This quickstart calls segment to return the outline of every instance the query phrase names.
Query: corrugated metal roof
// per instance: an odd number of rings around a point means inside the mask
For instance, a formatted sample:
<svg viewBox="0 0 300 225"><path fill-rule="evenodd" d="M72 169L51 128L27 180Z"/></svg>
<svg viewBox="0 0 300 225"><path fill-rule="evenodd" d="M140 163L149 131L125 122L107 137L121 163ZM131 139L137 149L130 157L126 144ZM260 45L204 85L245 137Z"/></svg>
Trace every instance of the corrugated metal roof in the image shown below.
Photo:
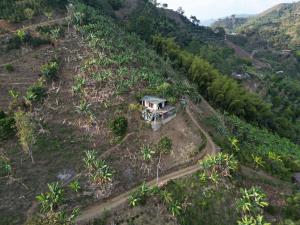
<svg viewBox="0 0 300 225"><path fill-rule="evenodd" d="M145 96L140 100L145 101L152 103L157 104L168 101L165 99L154 96L150 96L148 95L146 96Z"/></svg>

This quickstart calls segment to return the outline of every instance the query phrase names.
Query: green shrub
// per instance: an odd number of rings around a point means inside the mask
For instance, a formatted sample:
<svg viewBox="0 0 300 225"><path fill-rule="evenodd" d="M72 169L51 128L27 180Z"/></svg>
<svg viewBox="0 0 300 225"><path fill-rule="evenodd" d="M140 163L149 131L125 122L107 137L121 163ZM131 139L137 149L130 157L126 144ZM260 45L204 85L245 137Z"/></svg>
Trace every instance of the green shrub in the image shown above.
<svg viewBox="0 0 300 225"><path fill-rule="evenodd" d="M49 44L50 42L49 40L37 37L33 37L31 34L27 33L23 36L23 34L22 32L18 34L20 35L16 35L8 41L8 43L6 47L6 51L9 51L15 49L20 49L22 45L23 46L26 45L34 48L40 46L40 45Z"/></svg>
<svg viewBox="0 0 300 225"><path fill-rule="evenodd" d="M143 158L146 162L147 161L151 160L153 156L155 153L154 149L153 151L152 148L148 145L143 145L141 148L141 152L143 156Z"/></svg>
<svg viewBox="0 0 300 225"><path fill-rule="evenodd" d="M7 65L4 65L5 70L9 72L10 72L14 71L14 67L10 64L5 64Z"/></svg>
<svg viewBox="0 0 300 225"><path fill-rule="evenodd" d="M111 121L109 126L112 131L114 135L119 136L124 136L127 131L128 125L127 119L123 116L120 116Z"/></svg>
<svg viewBox="0 0 300 225"><path fill-rule="evenodd" d="M172 148L172 140L170 138L166 137L162 137L159 141L157 145L157 150L162 153L165 154L169 154L171 152Z"/></svg>
<svg viewBox="0 0 300 225"><path fill-rule="evenodd" d="M89 172L88 173L93 183L98 184L103 184L109 182L111 182L113 178L113 171L112 169L105 161L97 159L96 152L92 150L93 151L87 151L85 152L85 156L83 160L86 168Z"/></svg>
<svg viewBox="0 0 300 225"><path fill-rule="evenodd" d="M80 191L81 189L80 183L76 180L72 182L69 184L69 187L72 191L76 193Z"/></svg>
<svg viewBox="0 0 300 225"><path fill-rule="evenodd" d="M286 216L289 218L297 220L300 220L300 192L298 192L292 195L287 198L287 205L285 211Z"/></svg>
<svg viewBox="0 0 300 225"><path fill-rule="evenodd" d="M46 89L44 83L45 82L41 79L40 79L33 85L29 87L26 93L26 100L27 100L34 103L42 101L47 95Z"/></svg>
<svg viewBox="0 0 300 225"><path fill-rule="evenodd" d="M143 205L147 202L146 201L150 194L151 195L153 190L146 185L145 182L139 187L139 188L130 195L128 200L129 202L129 206L134 207L138 206L139 205Z"/></svg>
<svg viewBox="0 0 300 225"><path fill-rule="evenodd" d="M41 195L36 196L36 198L41 204L41 210L43 213L52 212L57 209L60 204L63 203L64 199L64 192L62 188L60 188L58 182L54 183L48 184L48 187L49 191L45 193L39 194Z"/></svg>
<svg viewBox="0 0 300 225"><path fill-rule="evenodd" d="M12 170L12 169L9 159L3 156L0 156L0 177L7 176L11 174Z"/></svg>
<svg viewBox="0 0 300 225"><path fill-rule="evenodd" d="M53 80L57 78L57 74L59 69L59 65L57 61L58 60L53 60L49 62L50 63L44 64L41 68L41 72L44 77L48 80Z"/></svg>
<svg viewBox="0 0 300 225"><path fill-rule="evenodd" d="M0 109L0 140L4 140L14 135L16 131L15 130L15 122L14 118L7 115L2 111Z"/></svg>
<svg viewBox="0 0 300 225"><path fill-rule="evenodd" d="M52 39L56 39L64 36L64 30L61 25L57 24L53 24L55 25L43 26L38 26L36 30L41 34L47 37Z"/></svg>

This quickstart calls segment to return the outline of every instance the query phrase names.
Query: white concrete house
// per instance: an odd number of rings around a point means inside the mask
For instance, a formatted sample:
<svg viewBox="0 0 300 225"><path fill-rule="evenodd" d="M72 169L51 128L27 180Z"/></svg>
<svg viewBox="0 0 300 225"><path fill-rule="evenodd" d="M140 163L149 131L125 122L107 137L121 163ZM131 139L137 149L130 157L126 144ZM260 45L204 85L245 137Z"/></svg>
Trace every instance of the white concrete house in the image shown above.
<svg viewBox="0 0 300 225"><path fill-rule="evenodd" d="M176 117L176 108L172 106L168 105L168 103L166 99L161 98L153 96L144 96L141 100L141 104L142 104L144 108L142 112L142 116L146 121L151 122L152 128L155 130L159 129L162 125L170 121L174 118Z"/></svg>

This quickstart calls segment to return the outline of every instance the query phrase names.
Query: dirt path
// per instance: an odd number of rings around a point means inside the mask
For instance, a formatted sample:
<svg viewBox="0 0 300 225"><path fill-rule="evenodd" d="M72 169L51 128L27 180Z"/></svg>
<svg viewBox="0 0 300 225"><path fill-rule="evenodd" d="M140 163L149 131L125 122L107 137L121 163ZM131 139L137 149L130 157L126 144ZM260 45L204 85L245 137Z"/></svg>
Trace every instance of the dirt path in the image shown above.
<svg viewBox="0 0 300 225"><path fill-rule="evenodd" d="M120 195L110 199L104 202L99 203L84 210L81 215L77 218L76 223L79 224L86 224L91 220L98 217L103 213L110 210L115 208L122 204L126 203L130 194L138 188L134 188ZM190 166L171 173L164 176L160 177L158 181L154 179L146 183L149 187L162 186L172 180L180 178L193 173L197 172L200 168L198 164ZM216 154L218 150L217 150L216 146L211 138L200 125L194 117L189 109L187 107L186 111L188 115L196 127L201 130L205 136L207 140L206 146L199 156L200 159L202 159L207 155L212 155Z"/></svg>
<svg viewBox="0 0 300 225"><path fill-rule="evenodd" d="M20 30L20 29L25 31L33 28L37 28L39 26L49 25L50 24L59 22L63 21L69 17L62 17L64 18L55 19L42 22L37 24L33 24L29 26L23 27L20 28L16 30L10 31L4 34L0 35L0 38L7 36L6 35L15 33L19 30Z"/></svg>

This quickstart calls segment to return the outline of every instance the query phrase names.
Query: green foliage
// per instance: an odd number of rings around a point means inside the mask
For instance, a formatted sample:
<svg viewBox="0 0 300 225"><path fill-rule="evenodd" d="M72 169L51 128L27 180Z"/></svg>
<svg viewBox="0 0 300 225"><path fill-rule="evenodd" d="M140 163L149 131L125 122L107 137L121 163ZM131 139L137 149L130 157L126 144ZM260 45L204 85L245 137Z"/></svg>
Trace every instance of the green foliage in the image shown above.
<svg viewBox="0 0 300 225"><path fill-rule="evenodd" d="M35 37L33 36L29 33L25 33L25 31L19 30L16 35L9 39L9 40L6 46L6 51L9 51L15 49L19 49L23 46L29 46L33 48L37 47L41 45L48 44L50 43L49 40L38 37Z"/></svg>
<svg viewBox="0 0 300 225"><path fill-rule="evenodd" d="M80 100L80 104L77 106L76 107L76 111L80 114L85 116L89 116L93 117L93 114L91 110L91 104L89 104L86 100L82 99L84 100Z"/></svg>
<svg viewBox="0 0 300 225"><path fill-rule="evenodd" d="M96 157L96 152L94 151L86 151L85 154L85 158L83 159L85 166L88 170L89 171L89 175L92 181L93 182L97 184L104 184L108 182L111 182L113 177L113 172L109 165L104 161L102 160L98 160Z"/></svg>
<svg viewBox="0 0 300 225"><path fill-rule="evenodd" d="M231 75L233 71L234 72L245 72L247 68L247 67L252 65L251 61L241 58L237 57L235 54L233 49L225 47L221 47L214 45L200 43L199 40L194 40L190 42L186 48L191 53L199 55L201 57L206 60L217 69L224 74L229 75Z"/></svg>
<svg viewBox="0 0 300 225"><path fill-rule="evenodd" d="M57 60L55 59L46 64L42 65L41 70L42 75L48 80L53 80L57 78L57 74L59 69L59 64Z"/></svg>
<svg viewBox="0 0 300 225"><path fill-rule="evenodd" d="M19 111L15 113L15 122L17 130L17 134L19 138L20 145L22 146L23 151L31 157L32 163L34 163L33 154L32 150L33 146L36 142L36 131L35 126L31 119L30 115L22 111Z"/></svg>
<svg viewBox="0 0 300 225"><path fill-rule="evenodd" d="M262 215L259 215L255 217L251 216L246 216L242 217L240 221L238 221L238 225L272 225L269 223L264 222L264 219Z"/></svg>
<svg viewBox="0 0 300 225"><path fill-rule="evenodd" d="M2 0L0 3L0 19L3 19L8 20L14 22L20 22L27 19L31 19L33 16L40 15L47 7L58 8L62 8L67 4L67 0L25 0L21 1L15 0Z"/></svg>
<svg viewBox="0 0 300 225"><path fill-rule="evenodd" d="M287 198L287 205L285 209L285 213L286 217L291 219L300 221L300 192L297 192Z"/></svg>
<svg viewBox="0 0 300 225"><path fill-rule="evenodd" d="M97 82L97 86L101 86L109 82L113 81L118 95L129 92L135 92L140 96L145 92L154 93L154 92L167 98L173 97L172 100L180 98L183 94L200 97L195 88L186 82L177 82L184 79L176 75L169 62L166 62L155 53L155 51L149 49L144 41L143 41L136 35L126 32L118 26L110 19L101 15L94 9L82 4L74 4L75 9L72 15L73 20L78 30L83 36L86 42L93 51L97 54L101 51L106 56L88 60L82 69L87 75L81 78L76 78L73 90L75 91L79 90L80 92L84 90L84 85L81 85L80 79L85 79L86 82ZM95 72L95 66L101 66L101 70ZM173 82L166 82L169 78ZM113 71L112 68L118 68Z"/></svg>
<svg viewBox="0 0 300 225"><path fill-rule="evenodd" d="M141 152L143 156L143 159L146 161L150 161L152 159L153 155L155 155L156 152L148 145L143 145L141 148Z"/></svg>
<svg viewBox="0 0 300 225"><path fill-rule="evenodd" d="M245 214L252 213L255 215L257 213L261 213L263 208L267 206L268 206L268 204L265 199L266 199L266 196L259 187L253 187L248 190L249 189L241 189L240 191L242 196L238 202L237 204L238 206L238 210Z"/></svg>
<svg viewBox="0 0 300 225"><path fill-rule="evenodd" d="M16 31L17 38L22 42L25 40L26 34L24 30L20 30L20 29Z"/></svg>
<svg viewBox="0 0 300 225"><path fill-rule="evenodd" d="M14 135L16 131L15 128L15 121L14 117L8 115L4 112L0 110L0 140L4 140Z"/></svg>
<svg viewBox="0 0 300 225"><path fill-rule="evenodd" d="M167 207L169 212L176 217L179 224L186 225L208 224L216 224L220 225L231 224L236 224L237 218L235 207L226 207L229 205L234 205L235 196L235 192L230 189L231 185L225 181L221 182L217 186L208 182L204 182L200 180L198 175L193 175L191 177L169 182L161 193L161 198L163 202Z"/></svg>
<svg viewBox="0 0 300 225"><path fill-rule="evenodd" d="M44 215L41 217L32 218L30 221L26 222L26 224L24 225L71 225L75 223L75 220L76 218L79 214L79 208L74 208L69 216L66 212L67 211L51 212L47 213L47 215Z"/></svg>
<svg viewBox="0 0 300 225"><path fill-rule="evenodd" d="M72 181L69 185L69 187L72 191L76 193L80 191L81 189L80 183L76 180L74 181Z"/></svg>
<svg viewBox="0 0 300 225"><path fill-rule="evenodd" d="M47 92L44 81L43 79L39 79L38 81L27 89L25 99L30 102L33 103L41 102L47 95Z"/></svg>
<svg viewBox="0 0 300 225"><path fill-rule="evenodd" d="M121 137L125 135L127 131L128 125L127 119L123 116L118 116L110 122L109 126L114 135Z"/></svg>
<svg viewBox="0 0 300 225"><path fill-rule="evenodd" d="M166 36L175 36L180 44L185 44L189 42L194 38L204 42L212 42L217 43L222 40L224 36L214 32L211 28L199 26L196 24L191 23L189 19L184 16L162 10L161 10L156 1L140 1L137 8L131 13L127 22L126 23L128 31L134 32L141 36L145 41L151 41L151 37L156 34L162 33ZM180 21L180 25L178 25L178 21ZM175 17L177 19L172 19Z"/></svg>
<svg viewBox="0 0 300 225"><path fill-rule="evenodd" d="M60 188L58 183L50 183L52 184L48 184L48 192L43 193L35 197L41 204L41 211L44 213L46 213L50 211L55 211L58 207L60 204L64 202L64 194L63 189Z"/></svg>
<svg viewBox="0 0 300 225"><path fill-rule="evenodd" d="M208 62L201 58L185 51L181 50L179 46L175 43L173 39L165 39L159 36L153 38L153 42L158 52L168 54L170 58L176 61L178 65L184 68L187 72L190 80L198 85L199 91L213 103L216 105L229 112L245 118L250 121L257 121L264 125L271 114L269 105L262 101L259 97L244 90L237 82L232 79L222 75L208 63Z"/></svg>
<svg viewBox="0 0 300 225"><path fill-rule="evenodd" d="M84 163L86 168L91 172L93 171L94 164L97 159L96 156L96 152L93 150L89 150L85 152L85 156L83 160Z"/></svg>
<svg viewBox="0 0 300 225"><path fill-rule="evenodd" d="M7 176L11 175L12 171L12 167L10 161L7 157L1 156L0 157L0 177Z"/></svg>
<svg viewBox="0 0 300 225"><path fill-rule="evenodd" d="M208 156L207 158L200 162L200 166L202 167L204 171L201 175L201 179L208 179L214 183L216 184L220 182L218 181L223 178L230 177L228 178L232 177L232 174L237 171L238 167L238 161L231 155L224 153L220 153L214 156Z"/></svg>
<svg viewBox="0 0 300 225"><path fill-rule="evenodd" d="M249 18L246 23L236 29L238 33L242 34L247 37L248 41L247 45L253 49L256 49L262 46L274 47L280 49L290 49L298 46L300 41L298 32L299 28L296 24L299 24L300 20L298 16L300 8L299 2L295 2L290 4L280 4L276 6L262 14Z"/></svg>
<svg viewBox="0 0 300 225"><path fill-rule="evenodd" d="M172 140L170 138L166 137L162 137L159 141L157 145L157 149L159 153L160 152L164 154L169 154L171 152L172 148Z"/></svg>
<svg viewBox="0 0 300 225"><path fill-rule="evenodd" d="M146 184L145 181L139 188L130 195L128 200L129 202L129 206L134 207L138 206L139 205L143 205L145 204L147 199L152 193L153 189L149 188Z"/></svg>
<svg viewBox="0 0 300 225"><path fill-rule="evenodd" d="M79 76L76 76L75 78L74 85L72 87L73 92L76 94L83 94L84 92L84 88L86 83L86 79Z"/></svg>
<svg viewBox="0 0 300 225"><path fill-rule="evenodd" d="M291 176L291 172L299 170L299 164L300 150L299 146L293 143L285 138L281 138L277 135L271 133L264 129L260 129L256 127L246 123L236 117L232 116L225 117L225 122L228 129L227 131L230 135L235 137L238 141L240 146L238 147L242 150L235 153L237 157L241 162L245 163L250 166L259 167L274 175L278 176L283 179L287 179Z"/></svg>
<svg viewBox="0 0 300 225"><path fill-rule="evenodd" d="M237 17L234 15L232 15L232 16L221 19L220 19L213 24L212 27L214 28L221 27L225 29L225 31L229 33L236 32L236 29L247 22L248 20L248 18L241 18Z"/></svg>
<svg viewBox="0 0 300 225"><path fill-rule="evenodd" d="M197 84L199 92L215 106L221 108L221 109L245 119L247 121L267 128L272 131L276 131L279 135L290 138L295 142L299 142L300 125L297 119L299 117L298 108L298 93L297 82L290 82L289 87L291 88L285 88L288 92L292 92L295 100L287 105L286 101L282 101L281 106L285 105L284 109L272 108L272 105L263 100L260 96L246 91L242 86L232 79L221 74L210 64L202 58L194 55L180 48L172 38L164 38L160 36L155 36L153 39L153 43L156 47L157 51L162 54L167 55L174 61L178 67L184 69L189 78L193 83ZM282 91L279 89L273 96L281 95ZM275 84L276 82L271 82Z"/></svg>
<svg viewBox="0 0 300 225"><path fill-rule="evenodd" d="M7 72L13 72L14 70L14 68L12 64L8 64L4 65L4 67Z"/></svg>
<svg viewBox="0 0 300 225"><path fill-rule="evenodd" d="M62 26L58 24L52 24L54 25L42 26L38 26L36 30L42 35L46 37L51 39L56 40L64 36L64 30Z"/></svg>
<svg viewBox="0 0 300 225"><path fill-rule="evenodd" d="M266 196L259 187L252 187L249 189L242 189L240 190L242 197L238 200L237 205L237 210L240 212L241 216L241 220L237 221L239 225L270 225L270 223L267 223L263 222L263 215L262 217L263 209L264 207L268 206L268 202L266 200Z"/></svg>

